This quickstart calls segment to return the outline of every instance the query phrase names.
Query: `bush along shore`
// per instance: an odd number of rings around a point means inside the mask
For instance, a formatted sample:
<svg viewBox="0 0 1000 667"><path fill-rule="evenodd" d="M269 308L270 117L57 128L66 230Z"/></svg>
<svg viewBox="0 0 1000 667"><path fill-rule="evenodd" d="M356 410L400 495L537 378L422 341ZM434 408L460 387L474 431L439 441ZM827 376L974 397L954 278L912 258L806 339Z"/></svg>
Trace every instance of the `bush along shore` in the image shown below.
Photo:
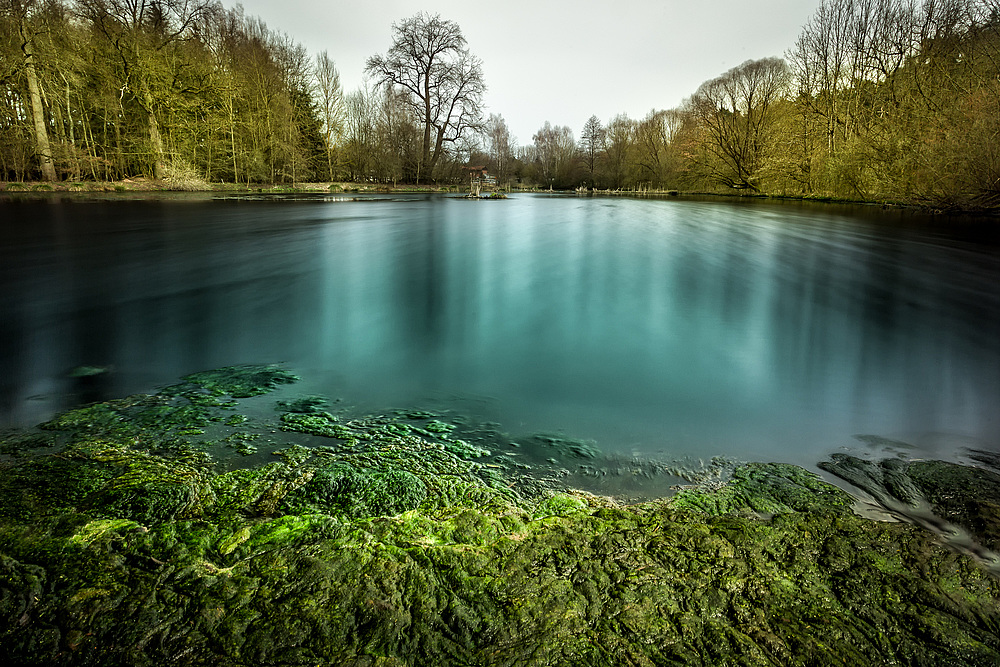
<svg viewBox="0 0 1000 667"><path fill-rule="evenodd" d="M936 462L872 461L840 456L823 465L908 522L872 521L853 512L854 497L801 468L778 463L729 465L720 479L704 479L667 498L631 503L572 489L561 469L601 465L590 443L544 435L534 440L551 454L537 465L520 456L499 428L418 409L352 418L317 395L273 399L297 378L278 366L241 366L194 374L154 395L140 395L73 409L34 429L7 434L0 444L0 651L15 665L1000 665L1000 586L992 553L1000 548L1000 477L990 469L998 462L982 452L982 468ZM962 537L948 545L939 533Z"/></svg>

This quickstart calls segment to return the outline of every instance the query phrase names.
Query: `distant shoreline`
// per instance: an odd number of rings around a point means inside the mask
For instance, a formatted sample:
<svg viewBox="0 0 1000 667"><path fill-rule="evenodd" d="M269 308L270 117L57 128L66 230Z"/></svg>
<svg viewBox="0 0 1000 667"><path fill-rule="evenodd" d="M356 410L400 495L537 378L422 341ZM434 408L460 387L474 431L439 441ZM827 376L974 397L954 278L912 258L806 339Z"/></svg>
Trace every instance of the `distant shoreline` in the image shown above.
<svg viewBox="0 0 1000 667"><path fill-rule="evenodd" d="M0 200L6 195L89 194L126 193L176 193L329 194L360 193L441 194L469 192L465 185L443 185L381 184L342 182L306 182L291 184L253 184L249 186L235 183L176 182L138 177L118 181L0 182ZM855 199L823 195L794 195L763 193L632 189L550 190L537 187L514 187L511 192L590 196L655 197L696 197L766 201L778 201L861 206L876 206L888 209L906 209L938 215L970 215L1000 218L1000 207L937 207L917 202Z"/></svg>

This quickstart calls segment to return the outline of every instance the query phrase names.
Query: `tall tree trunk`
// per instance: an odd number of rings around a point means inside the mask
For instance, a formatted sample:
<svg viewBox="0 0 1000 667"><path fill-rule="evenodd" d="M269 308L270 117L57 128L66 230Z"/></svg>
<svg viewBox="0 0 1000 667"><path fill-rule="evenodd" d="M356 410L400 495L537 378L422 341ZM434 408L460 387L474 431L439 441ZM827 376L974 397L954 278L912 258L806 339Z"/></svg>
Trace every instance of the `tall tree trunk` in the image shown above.
<svg viewBox="0 0 1000 667"><path fill-rule="evenodd" d="M164 151L162 139L154 113L150 110L148 113L148 121L151 146L153 161L153 177L158 180L162 178L164 174Z"/></svg>
<svg viewBox="0 0 1000 667"><path fill-rule="evenodd" d="M50 181L55 181L56 177L40 93L35 67L34 56L30 44L26 43L24 47L27 79L31 105L37 157L43 180Z"/></svg>
<svg viewBox="0 0 1000 667"><path fill-rule="evenodd" d="M153 105L152 96L149 90L144 85L143 96L143 100L147 116L148 127L153 164L153 177L158 180L162 178L164 174L164 148L162 139L153 109Z"/></svg>
<svg viewBox="0 0 1000 667"><path fill-rule="evenodd" d="M71 92L68 80L66 80L66 117L69 145L72 152L71 163L70 161L72 172L71 177L74 179L79 179L81 170L79 153L76 145L74 125L71 108Z"/></svg>

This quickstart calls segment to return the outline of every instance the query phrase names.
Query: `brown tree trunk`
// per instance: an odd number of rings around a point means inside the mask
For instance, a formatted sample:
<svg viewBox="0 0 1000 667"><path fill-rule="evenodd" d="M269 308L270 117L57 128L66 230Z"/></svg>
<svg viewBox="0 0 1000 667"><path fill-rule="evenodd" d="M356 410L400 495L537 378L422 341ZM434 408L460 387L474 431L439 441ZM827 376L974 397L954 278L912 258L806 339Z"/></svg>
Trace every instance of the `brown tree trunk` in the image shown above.
<svg viewBox="0 0 1000 667"><path fill-rule="evenodd" d="M164 174L164 150L162 140L154 113L150 110L148 113L148 122L150 139L153 162L153 177L158 180L162 178Z"/></svg>
<svg viewBox="0 0 1000 667"><path fill-rule="evenodd" d="M36 151L39 165L44 181L55 181L56 177L44 114L34 60L34 55L29 46L25 46L27 80L32 111L33 125L36 143Z"/></svg>
<svg viewBox="0 0 1000 667"><path fill-rule="evenodd" d="M158 180L162 178L164 174L164 148L162 139L153 109L153 102L151 92L143 85L143 105L147 114L147 119L152 157L153 178Z"/></svg>

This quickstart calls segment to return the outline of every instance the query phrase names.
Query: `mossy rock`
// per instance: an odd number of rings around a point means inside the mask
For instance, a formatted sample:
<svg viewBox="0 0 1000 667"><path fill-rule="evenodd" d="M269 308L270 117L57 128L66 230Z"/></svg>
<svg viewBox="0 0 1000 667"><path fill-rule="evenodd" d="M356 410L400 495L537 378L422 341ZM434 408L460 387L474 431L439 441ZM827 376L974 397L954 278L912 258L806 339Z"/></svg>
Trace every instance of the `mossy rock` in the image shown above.
<svg viewBox="0 0 1000 667"><path fill-rule="evenodd" d="M584 500L577 496L568 494L559 493L552 496L539 503L535 509L532 516L533 519L539 519L554 516L571 516L576 514L588 512L588 506Z"/></svg>
<svg viewBox="0 0 1000 667"><path fill-rule="evenodd" d="M290 504L309 508L314 511L343 515L352 518L387 515L395 515L417 508L427 496L427 488L415 474L401 470L373 471L360 469L347 465L332 465L316 471L311 480L295 493L289 500Z"/></svg>
<svg viewBox="0 0 1000 667"><path fill-rule="evenodd" d="M346 440L356 440L357 434L339 422L339 418L327 412L305 413L285 412L281 417L281 429L289 431L294 431L331 438Z"/></svg>
<svg viewBox="0 0 1000 667"><path fill-rule="evenodd" d="M816 475L794 465L775 463L749 463L735 469L728 483L717 487L707 487L682 490L669 501L673 507L696 509L712 515L735 513L752 513L766 516L791 512L847 512L854 499L840 489L823 481Z"/></svg>
<svg viewBox="0 0 1000 667"><path fill-rule="evenodd" d="M915 484L919 487L937 515L966 529L987 547L995 552L1000 552L1000 475L988 470L939 461L914 461L908 467L907 472Z"/></svg>
<svg viewBox="0 0 1000 667"><path fill-rule="evenodd" d="M295 383L300 379L295 375L275 365L238 365L190 374L181 378L186 382L197 385L216 395L228 395L234 398L246 398L269 393L281 385Z"/></svg>
<svg viewBox="0 0 1000 667"><path fill-rule="evenodd" d="M323 412L329 405L329 400L322 396L311 395L292 400L281 400L276 403L276 409L280 411L287 412L305 414L313 414Z"/></svg>

